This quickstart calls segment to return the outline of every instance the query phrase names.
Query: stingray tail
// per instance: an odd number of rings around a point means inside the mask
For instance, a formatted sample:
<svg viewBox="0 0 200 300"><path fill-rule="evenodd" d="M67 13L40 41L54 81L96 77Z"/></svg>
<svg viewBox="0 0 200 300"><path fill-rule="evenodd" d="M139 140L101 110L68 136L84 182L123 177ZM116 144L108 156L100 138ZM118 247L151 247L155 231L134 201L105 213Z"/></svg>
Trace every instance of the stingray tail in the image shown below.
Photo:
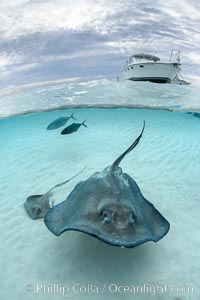
<svg viewBox="0 0 200 300"><path fill-rule="evenodd" d="M74 113L72 113L70 117L71 118L75 120L78 120L74 117Z"/></svg>
<svg viewBox="0 0 200 300"><path fill-rule="evenodd" d="M86 127L88 126L85 124L86 120L86 118L82 123L81 125L85 126Z"/></svg>
<svg viewBox="0 0 200 300"><path fill-rule="evenodd" d="M143 122L143 126L142 130L140 134L127 150L120 155L113 163L111 167L111 172L115 170L119 165L122 160L126 155L127 154L133 150L133 148L135 148L139 142L141 138L144 131L145 125L145 119Z"/></svg>
<svg viewBox="0 0 200 300"><path fill-rule="evenodd" d="M83 169L69 179L68 179L65 181L56 185L50 189L47 193L51 192L53 189L63 185L67 183L76 177L80 174L85 170L87 166L86 165Z"/></svg>

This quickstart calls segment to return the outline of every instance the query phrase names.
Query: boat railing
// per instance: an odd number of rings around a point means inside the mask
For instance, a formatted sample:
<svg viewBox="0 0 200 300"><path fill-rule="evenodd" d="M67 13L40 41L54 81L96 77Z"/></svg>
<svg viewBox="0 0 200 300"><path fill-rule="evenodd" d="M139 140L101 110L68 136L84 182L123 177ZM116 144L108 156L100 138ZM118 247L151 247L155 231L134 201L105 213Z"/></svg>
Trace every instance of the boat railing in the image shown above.
<svg viewBox="0 0 200 300"><path fill-rule="evenodd" d="M180 57L181 51L178 49L172 49L171 51L167 50L159 51L160 50L153 51L153 55L155 55L159 56L160 53L162 57L162 61L164 61L180 63Z"/></svg>

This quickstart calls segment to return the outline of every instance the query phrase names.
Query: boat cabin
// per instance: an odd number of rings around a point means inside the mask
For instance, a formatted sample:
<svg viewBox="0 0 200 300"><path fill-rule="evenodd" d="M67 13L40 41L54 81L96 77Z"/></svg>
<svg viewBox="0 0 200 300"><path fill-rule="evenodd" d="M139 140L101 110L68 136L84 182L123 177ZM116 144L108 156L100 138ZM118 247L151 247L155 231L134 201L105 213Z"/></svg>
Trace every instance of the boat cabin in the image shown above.
<svg viewBox="0 0 200 300"><path fill-rule="evenodd" d="M160 61L160 58L154 55L147 54L141 53L139 54L135 54L131 56L130 57L128 63L128 64L133 63L147 62L151 61L152 62L156 62Z"/></svg>

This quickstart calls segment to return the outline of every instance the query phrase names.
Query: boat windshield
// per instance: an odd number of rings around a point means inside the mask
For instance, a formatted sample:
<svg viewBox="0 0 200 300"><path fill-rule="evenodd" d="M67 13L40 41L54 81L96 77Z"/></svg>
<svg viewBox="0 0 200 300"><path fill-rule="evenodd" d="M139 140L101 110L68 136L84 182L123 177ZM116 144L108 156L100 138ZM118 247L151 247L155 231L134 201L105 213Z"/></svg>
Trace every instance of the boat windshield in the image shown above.
<svg viewBox="0 0 200 300"><path fill-rule="evenodd" d="M131 56L134 58L136 59L134 60L148 60L153 61L155 62L160 60L160 58L154 55L146 54L140 53L142 54L136 54Z"/></svg>

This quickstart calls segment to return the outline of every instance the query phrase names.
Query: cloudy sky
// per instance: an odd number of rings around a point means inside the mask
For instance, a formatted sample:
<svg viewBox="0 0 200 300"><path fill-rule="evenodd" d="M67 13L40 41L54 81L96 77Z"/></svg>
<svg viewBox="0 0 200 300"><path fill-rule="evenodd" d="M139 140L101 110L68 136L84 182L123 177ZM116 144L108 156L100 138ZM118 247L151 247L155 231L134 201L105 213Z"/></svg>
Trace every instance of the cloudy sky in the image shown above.
<svg viewBox="0 0 200 300"><path fill-rule="evenodd" d="M200 80L200 0L153 0L66 0L13 0L9 2L5 0L0 0L0 88L28 83L76 77L89 78L95 78L96 76L113 77L119 76L127 57L131 54L146 49L146 52L152 50L163 50L178 48L182 51L183 74L186 79Z"/></svg>

